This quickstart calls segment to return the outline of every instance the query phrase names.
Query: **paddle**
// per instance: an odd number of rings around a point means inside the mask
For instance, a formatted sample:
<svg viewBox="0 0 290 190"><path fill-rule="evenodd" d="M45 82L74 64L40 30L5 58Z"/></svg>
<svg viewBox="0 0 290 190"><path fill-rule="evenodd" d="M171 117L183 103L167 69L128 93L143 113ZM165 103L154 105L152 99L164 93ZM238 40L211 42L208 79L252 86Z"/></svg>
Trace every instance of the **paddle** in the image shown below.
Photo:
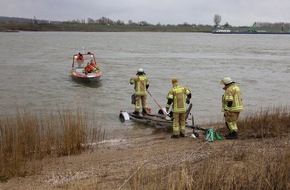
<svg viewBox="0 0 290 190"><path fill-rule="evenodd" d="M168 113L164 110L163 109L154 98L150 92L149 92L147 88L148 95L149 94L151 96L154 101L162 111L165 116L168 116L170 114Z"/></svg>

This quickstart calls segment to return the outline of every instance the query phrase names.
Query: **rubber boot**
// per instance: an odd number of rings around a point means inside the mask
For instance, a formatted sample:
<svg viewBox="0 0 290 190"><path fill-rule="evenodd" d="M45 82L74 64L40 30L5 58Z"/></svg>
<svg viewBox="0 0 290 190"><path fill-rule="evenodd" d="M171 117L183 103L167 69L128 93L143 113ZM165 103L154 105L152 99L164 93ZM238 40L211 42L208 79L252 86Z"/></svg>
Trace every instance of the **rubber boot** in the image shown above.
<svg viewBox="0 0 290 190"><path fill-rule="evenodd" d="M171 138L179 138L179 136L177 135L171 135Z"/></svg>
<svg viewBox="0 0 290 190"><path fill-rule="evenodd" d="M146 109L143 109L142 112L143 115L147 114L147 113Z"/></svg>
<svg viewBox="0 0 290 190"><path fill-rule="evenodd" d="M185 137L185 134L181 133L180 134L179 136L181 137Z"/></svg>
<svg viewBox="0 0 290 190"><path fill-rule="evenodd" d="M231 140L239 138L238 137L238 133L234 131L232 133L226 137L226 139Z"/></svg>

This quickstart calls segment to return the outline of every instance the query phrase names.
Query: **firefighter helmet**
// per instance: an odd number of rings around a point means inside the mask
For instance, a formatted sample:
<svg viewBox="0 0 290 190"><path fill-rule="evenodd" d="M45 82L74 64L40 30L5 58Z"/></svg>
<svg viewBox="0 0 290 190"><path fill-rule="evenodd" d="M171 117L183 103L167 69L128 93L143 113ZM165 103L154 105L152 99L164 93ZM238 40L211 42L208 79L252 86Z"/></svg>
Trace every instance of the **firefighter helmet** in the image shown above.
<svg viewBox="0 0 290 190"><path fill-rule="evenodd" d="M220 82L220 84L225 85L229 84L233 82L231 78L229 77L224 77Z"/></svg>
<svg viewBox="0 0 290 190"><path fill-rule="evenodd" d="M144 70L141 68L140 67L137 71L137 74L141 74L139 75L145 74Z"/></svg>

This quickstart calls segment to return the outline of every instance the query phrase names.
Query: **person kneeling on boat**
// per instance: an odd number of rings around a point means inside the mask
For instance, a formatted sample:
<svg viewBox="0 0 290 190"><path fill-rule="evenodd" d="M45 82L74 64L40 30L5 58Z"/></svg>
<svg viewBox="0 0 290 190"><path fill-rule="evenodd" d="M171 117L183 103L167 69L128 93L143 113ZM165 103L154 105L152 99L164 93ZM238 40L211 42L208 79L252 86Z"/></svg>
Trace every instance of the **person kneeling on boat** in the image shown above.
<svg viewBox="0 0 290 190"><path fill-rule="evenodd" d="M133 113L137 115L138 115L141 107L140 105L140 101L141 101L142 107L142 113L145 114L147 113L147 107L146 103L147 95L146 93L148 88L149 88L149 82L147 77L143 69L141 68L140 67L137 71L137 72L136 76L130 79L130 84L133 85L134 83L135 95L135 110Z"/></svg>
<svg viewBox="0 0 290 190"><path fill-rule="evenodd" d="M98 72L99 69L95 61L93 59L92 61L91 59L90 64L93 70L93 72Z"/></svg>
<svg viewBox="0 0 290 190"><path fill-rule="evenodd" d="M92 73L93 72L95 68L91 66L92 65L88 62L85 68L84 67L85 74Z"/></svg>
<svg viewBox="0 0 290 190"><path fill-rule="evenodd" d="M171 105L172 103L173 121L173 136L172 134L171 138L185 137L185 127L186 107L186 103L189 104L190 102L191 94L190 90L185 87L178 84L178 80L174 77L172 80L172 88L169 92L167 96L166 112L168 113ZM179 129L180 127L180 131L179 133Z"/></svg>

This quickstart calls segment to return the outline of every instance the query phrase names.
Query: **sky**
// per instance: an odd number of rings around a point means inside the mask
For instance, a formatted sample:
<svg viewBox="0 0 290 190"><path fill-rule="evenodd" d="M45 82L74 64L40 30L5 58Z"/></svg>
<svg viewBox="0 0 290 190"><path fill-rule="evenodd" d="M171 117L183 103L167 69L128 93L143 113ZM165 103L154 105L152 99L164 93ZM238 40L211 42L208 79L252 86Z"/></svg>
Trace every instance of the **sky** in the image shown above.
<svg viewBox="0 0 290 190"><path fill-rule="evenodd" d="M205 24L214 25L214 15L221 15L221 24L227 23L234 26L250 26L255 22L272 22L270 23L281 22L290 23L290 0L0 0L0 8L1 6L0 16L30 18L34 18L55 21L64 21L81 20L91 18L95 20L105 17L115 21L120 20L126 23L130 20L134 22L138 22L145 21L151 24L181 24L185 23L192 24Z"/></svg>

